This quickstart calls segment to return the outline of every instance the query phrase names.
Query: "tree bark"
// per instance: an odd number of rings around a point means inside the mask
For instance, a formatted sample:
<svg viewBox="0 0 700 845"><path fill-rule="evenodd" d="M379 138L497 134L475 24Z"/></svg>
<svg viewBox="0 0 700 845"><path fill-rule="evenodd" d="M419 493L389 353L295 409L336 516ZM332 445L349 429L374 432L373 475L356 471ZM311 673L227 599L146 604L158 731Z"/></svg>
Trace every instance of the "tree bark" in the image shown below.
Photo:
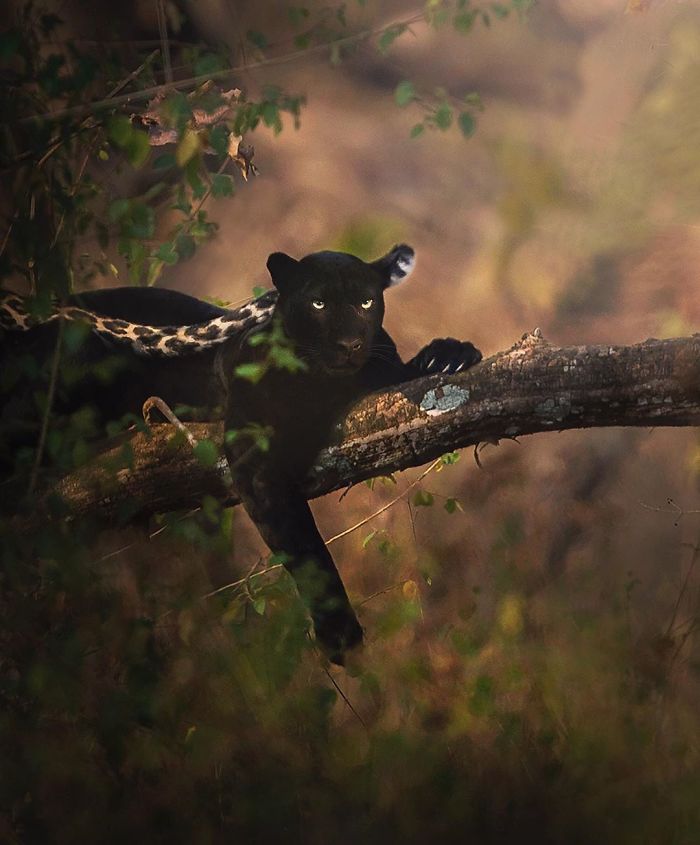
<svg viewBox="0 0 700 845"><path fill-rule="evenodd" d="M446 452L476 444L541 432L590 427L623 426L686 426L700 424L700 335L663 341L653 339L631 346L584 346L560 348L550 345L536 329L508 350L492 356L464 374L425 377L370 396L359 402L344 421L342 441L322 451L306 485L309 499L375 476L380 476L425 463ZM151 434L135 433L126 440L134 455L130 468L115 472L104 465L117 461L124 443L63 480L56 489L76 516L93 515L113 522L144 518L152 514L197 506L206 494L229 504L237 503L223 456L212 466L203 466L183 437L174 437L171 424L153 425ZM210 438L220 447L223 434L221 423L187 425L197 439Z"/></svg>

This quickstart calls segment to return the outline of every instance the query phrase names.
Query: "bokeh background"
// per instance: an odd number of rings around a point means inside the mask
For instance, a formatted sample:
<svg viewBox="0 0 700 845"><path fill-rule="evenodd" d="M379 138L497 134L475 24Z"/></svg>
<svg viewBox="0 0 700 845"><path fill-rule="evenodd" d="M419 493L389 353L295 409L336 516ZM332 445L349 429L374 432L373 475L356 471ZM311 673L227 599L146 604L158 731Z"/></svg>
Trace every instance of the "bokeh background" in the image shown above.
<svg viewBox="0 0 700 845"><path fill-rule="evenodd" d="M112 596L98 657L82 669L81 708L118 726L109 777L70 732L25 734L30 745L38 737L65 760L53 770L46 750L33 793L49 819L61 819L67 797L86 793L96 808L116 807L120 828L211 842L234 830L262 843L283 835L292 841L491 841L688 843L700 841L697 625L700 621L698 474L700 453L696 431L614 429L552 433L488 446L428 475L399 502L332 546L365 630L368 644L359 671L325 670L294 632L302 622L288 582L270 574L201 602L199 598L242 577L267 553L243 513L227 514L226 543L189 519L172 520L149 541L138 530L103 532L93 558ZM267 281L264 261L276 249L298 256L329 247L375 258L402 240L417 249L417 267L410 280L387 295L387 327L406 358L436 335L470 339L488 355L505 348L537 325L553 344L628 343L695 332L700 324L700 3L663 0L541 0L526 14L475 26L468 36L416 22L383 56L372 42L359 44L334 67L325 52L311 52L280 64L246 69L233 81L253 96L267 83L307 95L300 128L251 135L260 177L238 185L235 198L207 202L220 233L188 261L166 270L159 284L204 297L236 302ZM226 42L240 64L261 58L242 32L264 31L278 54L289 52L290 25L279 3L199 2L189 22L200 38ZM396 107L393 89L406 78L428 97L437 85L456 98L476 90L486 106L468 140L456 129L409 138L421 106ZM313 506L324 536L337 535L399 495L422 471L416 470L320 500ZM152 4L126 4L103 19L68 1L60 9L78 35L99 39L103 29L131 36L154 30ZM421 10L410 3L391 2L348 9L359 24L381 27ZM130 647L143 657L144 678L119 672ZM91 811L79 811L64 838L90 830ZM147 648L134 633L142 616L157 620ZM143 724L129 708L141 693L151 721ZM108 778L132 779L116 799Z"/></svg>

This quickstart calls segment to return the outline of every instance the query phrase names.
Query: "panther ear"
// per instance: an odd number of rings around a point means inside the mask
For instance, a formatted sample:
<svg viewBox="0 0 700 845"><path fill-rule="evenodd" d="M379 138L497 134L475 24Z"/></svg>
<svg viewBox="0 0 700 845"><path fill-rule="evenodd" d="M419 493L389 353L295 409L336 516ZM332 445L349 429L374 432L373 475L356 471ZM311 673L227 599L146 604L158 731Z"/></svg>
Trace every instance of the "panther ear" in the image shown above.
<svg viewBox="0 0 700 845"><path fill-rule="evenodd" d="M281 252L275 252L270 255L266 264L267 268L270 273L273 283L277 289L281 291L288 286L294 275L299 262L286 254Z"/></svg>
<svg viewBox="0 0 700 845"><path fill-rule="evenodd" d="M371 266L375 267L385 279L385 287L389 287L397 285L411 273L415 264L415 252L411 247L403 244L394 247L388 254L373 262Z"/></svg>

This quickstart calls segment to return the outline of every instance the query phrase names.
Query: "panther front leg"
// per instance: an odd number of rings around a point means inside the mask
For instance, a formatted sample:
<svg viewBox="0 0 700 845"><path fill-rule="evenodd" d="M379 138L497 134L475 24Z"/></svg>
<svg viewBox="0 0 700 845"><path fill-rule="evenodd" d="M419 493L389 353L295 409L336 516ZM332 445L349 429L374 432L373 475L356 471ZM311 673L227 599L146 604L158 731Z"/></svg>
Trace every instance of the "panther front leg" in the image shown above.
<svg viewBox="0 0 700 845"><path fill-rule="evenodd" d="M317 643L332 662L343 666L346 652L362 643L363 634L331 555L318 531L306 498L295 483L280 478L272 466L268 469L258 452L257 466L253 467L232 450L226 449L236 489L247 512L272 552L283 556L285 567L295 580L299 594L309 610L313 622Z"/></svg>
<svg viewBox="0 0 700 845"><path fill-rule="evenodd" d="M423 375L440 373L451 374L461 372L473 366L482 360L482 353L471 342L458 340L453 338L445 338L443 339L434 339L405 365L413 371L415 377Z"/></svg>

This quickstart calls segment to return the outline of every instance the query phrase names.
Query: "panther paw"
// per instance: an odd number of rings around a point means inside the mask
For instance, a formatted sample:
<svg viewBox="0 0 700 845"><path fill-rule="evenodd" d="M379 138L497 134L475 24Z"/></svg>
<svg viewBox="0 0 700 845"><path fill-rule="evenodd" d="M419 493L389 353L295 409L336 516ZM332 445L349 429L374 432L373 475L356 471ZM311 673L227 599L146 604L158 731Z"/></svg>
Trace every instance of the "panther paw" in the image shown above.
<svg viewBox="0 0 700 845"><path fill-rule="evenodd" d="M435 339L416 355L412 362L415 367L423 374L434 374L438 373L453 374L463 371L482 361L482 353L470 342L460 341L453 338L445 338L443 339Z"/></svg>
<svg viewBox="0 0 700 845"><path fill-rule="evenodd" d="M329 661L337 665L344 666L349 653L359 649L363 642L363 630L350 607L328 612L313 614L314 627L317 644Z"/></svg>

